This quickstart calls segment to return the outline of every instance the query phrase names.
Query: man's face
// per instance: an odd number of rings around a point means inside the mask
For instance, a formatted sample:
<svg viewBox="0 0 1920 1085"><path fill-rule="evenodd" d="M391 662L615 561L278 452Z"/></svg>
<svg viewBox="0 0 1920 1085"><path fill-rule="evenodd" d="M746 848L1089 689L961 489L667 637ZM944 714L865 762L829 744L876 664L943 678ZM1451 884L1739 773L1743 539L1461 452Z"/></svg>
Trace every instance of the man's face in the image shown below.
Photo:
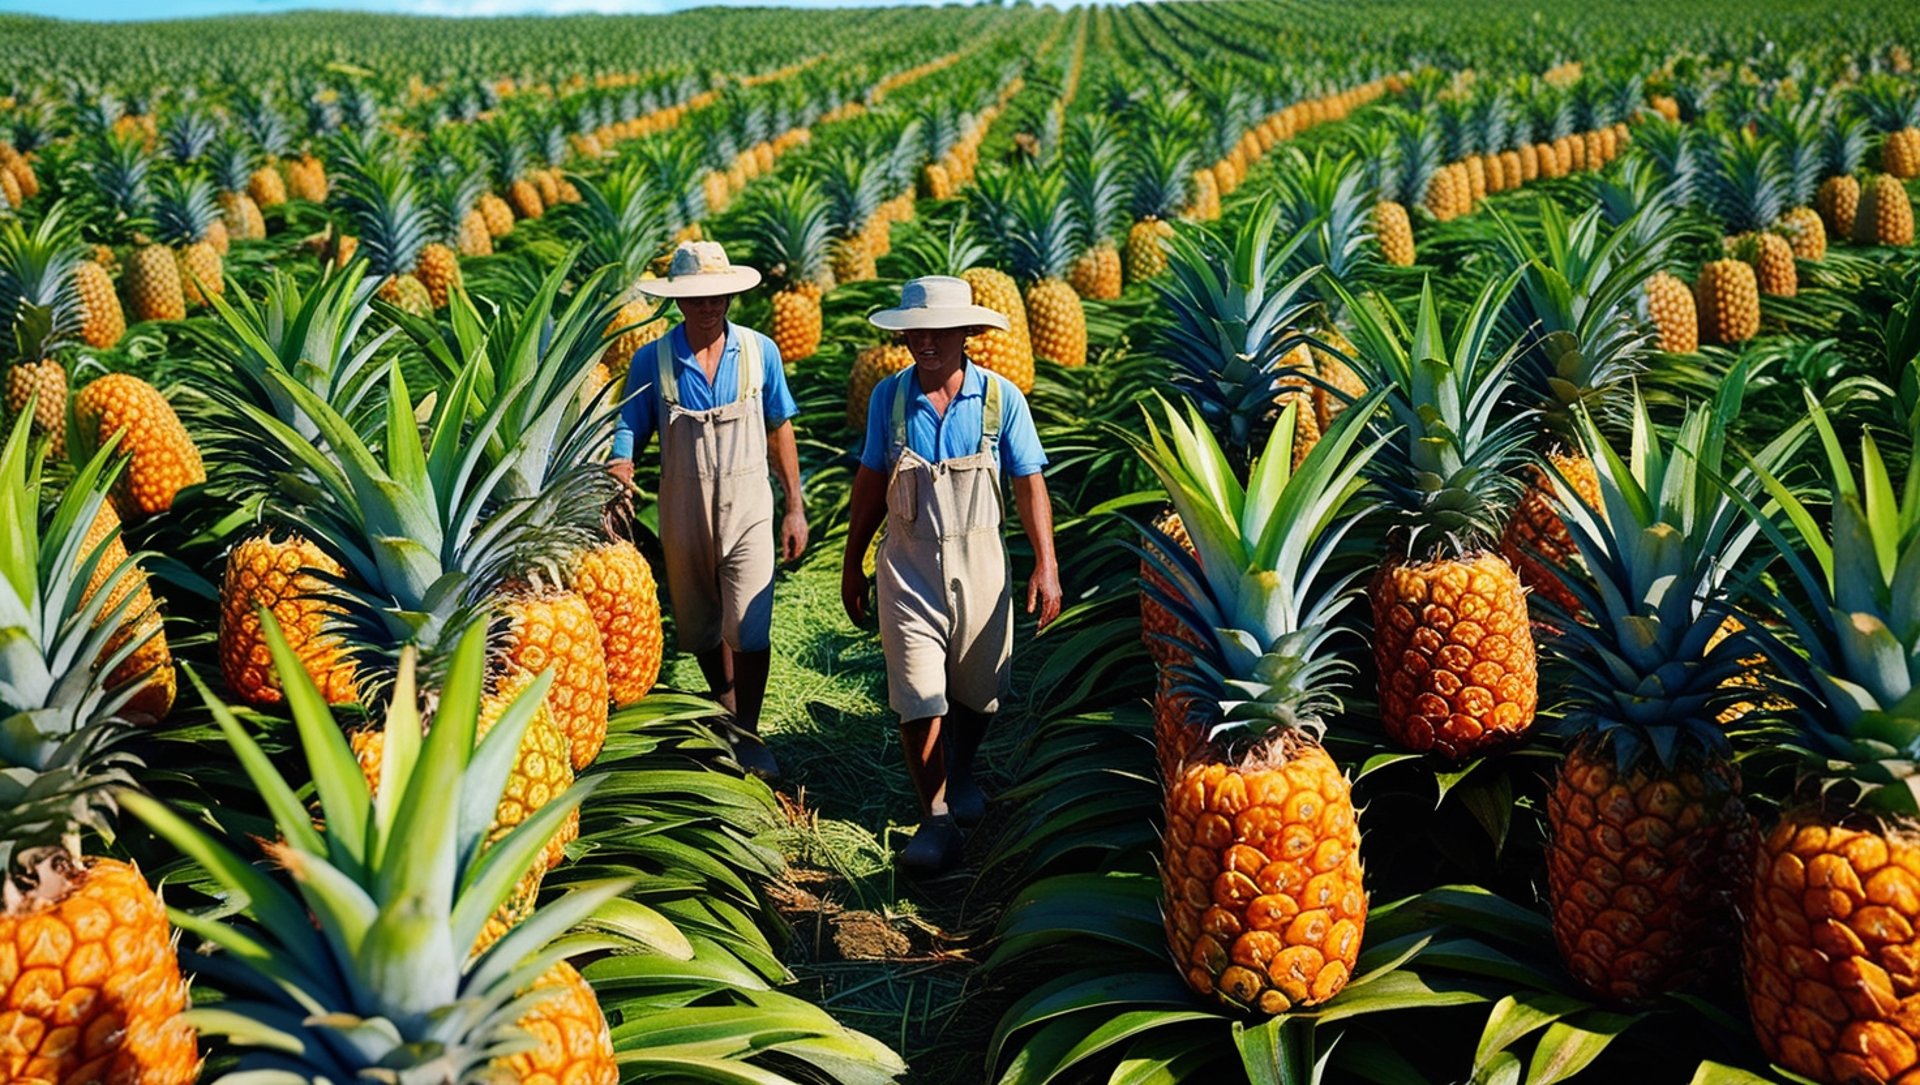
<svg viewBox="0 0 1920 1085"><path fill-rule="evenodd" d="M974 329L963 327L946 329L912 329L904 333L905 342L917 365L929 369L943 369L958 365L964 355L966 340Z"/></svg>
<svg viewBox="0 0 1920 1085"><path fill-rule="evenodd" d="M731 294L706 297L689 297L677 299L678 308L684 320L694 329L710 329L725 320L732 298Z"/></svg>

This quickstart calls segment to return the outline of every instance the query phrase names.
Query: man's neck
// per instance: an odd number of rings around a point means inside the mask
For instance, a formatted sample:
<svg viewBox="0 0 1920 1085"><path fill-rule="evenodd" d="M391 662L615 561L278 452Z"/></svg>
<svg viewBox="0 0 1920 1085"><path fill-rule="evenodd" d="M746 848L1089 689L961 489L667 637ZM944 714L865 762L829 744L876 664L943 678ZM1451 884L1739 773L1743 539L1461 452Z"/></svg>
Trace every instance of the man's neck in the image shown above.
<svg viewBox="0 0 1920 1085"><path fill-rule="evenodd" d="M967 359L963 356L957 363L932 371L916 366L916 372L921 390L927 394L944 388L951 395L957 395L963 385Z"/></svg>
<svg viewBox="0 0 1920 1085"><path fill-rule="evenodd" d="M728 326L722 321L715 329L706 333L697 333L691 325L685 325L685 333L690 350L697 353L724 343Z"/></svg>

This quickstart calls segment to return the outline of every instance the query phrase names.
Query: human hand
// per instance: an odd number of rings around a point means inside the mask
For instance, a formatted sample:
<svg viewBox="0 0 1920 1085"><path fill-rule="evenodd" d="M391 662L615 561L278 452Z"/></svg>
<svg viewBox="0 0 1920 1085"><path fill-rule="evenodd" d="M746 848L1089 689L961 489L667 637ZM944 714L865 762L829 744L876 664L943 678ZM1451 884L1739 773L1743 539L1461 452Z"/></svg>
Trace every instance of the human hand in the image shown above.
<svg viewBox="0 0 1920 1085"><path fill-rule="evenodd" d="M791 563L798 560L807 546L809 535L807 520L803 509L795 508L786 513L781 524L780 537L782 562Z"/></svg>
<svg viewBox="0 0 1920 1085"><path fill-rule="evenodd" d="M843 564L841 596L845 613L856 626L864 626L868 616L868 595L870 581L857 560L849 560Z"/></svg>
<svg viewBox="0 0 1920 1085"><path fill-rule="evenodd" d="M1060 616L1063 604L1063 594L1056 569L1050 565L1037 566L1028 583L1026 612L1030 614L1038 613L1038 628L1044 629Z"/></svg>

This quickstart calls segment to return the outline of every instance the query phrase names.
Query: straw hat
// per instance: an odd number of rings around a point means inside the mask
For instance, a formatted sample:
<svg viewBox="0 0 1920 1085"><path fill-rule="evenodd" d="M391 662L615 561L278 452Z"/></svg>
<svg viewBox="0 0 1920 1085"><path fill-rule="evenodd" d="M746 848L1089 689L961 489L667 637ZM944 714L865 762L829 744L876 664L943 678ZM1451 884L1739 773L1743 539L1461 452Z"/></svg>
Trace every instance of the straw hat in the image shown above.
<svg viewBox="0 0 1920 1085"><path fill-rule="evenodd" d="M666 277L640 280L634 285L637 290L650 296L663 298L708 297L737 294L753 288L762 280L760 272L750 267L731 264L722 245L709 241L687 241L679 244L673 253Z"/></svg>
<svg viewBox="0 0 1920 1085"><path fill-rule="evenodd" d="M922 329L950 329L980 325L1004 330L1010 327L1006 316L994 310L973 304L971 285L963 279L947 276L927 276L907 281L902 285L900 306L870 314L869 321L879 328L895 331Z"/></svg>

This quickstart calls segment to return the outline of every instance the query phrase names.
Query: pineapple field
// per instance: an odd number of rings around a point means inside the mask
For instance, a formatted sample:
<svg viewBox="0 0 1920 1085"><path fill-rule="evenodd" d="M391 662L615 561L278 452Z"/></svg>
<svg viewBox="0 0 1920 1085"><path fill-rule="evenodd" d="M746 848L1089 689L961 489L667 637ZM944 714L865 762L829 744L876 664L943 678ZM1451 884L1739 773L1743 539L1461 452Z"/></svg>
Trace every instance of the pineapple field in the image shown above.
<svg viewBox="0 0 1920 1085"><path fill-rule="evenodd" d="M111 25L0 15L0 740L0 1082L46 1085L565 1083L1167 1085L1178 1083L1920 1083L1920 174L1920 10L1856 0L1514 5L1170 0L1071 7L702 8L669 15L436 19L326 11ZM879 628L841 610L863 441L917 355L867 320L920 276L954 276L1005 322L967 340L967 358L1020 391L1044 450L1064 612L1038 629L1016 587L1049 555L1006 530L1016 588L1012 683L979 753L987 807L956 870L918 877L895 860L922 813L901 756ZM677 650L658 452L635 449L631 484L610 467L620 418L681 315L649 291L694 240L761 274L727 317L770 338L785 369L810 544L777 572L763 738L783 773L755 774L695 655Z"/></svg>

